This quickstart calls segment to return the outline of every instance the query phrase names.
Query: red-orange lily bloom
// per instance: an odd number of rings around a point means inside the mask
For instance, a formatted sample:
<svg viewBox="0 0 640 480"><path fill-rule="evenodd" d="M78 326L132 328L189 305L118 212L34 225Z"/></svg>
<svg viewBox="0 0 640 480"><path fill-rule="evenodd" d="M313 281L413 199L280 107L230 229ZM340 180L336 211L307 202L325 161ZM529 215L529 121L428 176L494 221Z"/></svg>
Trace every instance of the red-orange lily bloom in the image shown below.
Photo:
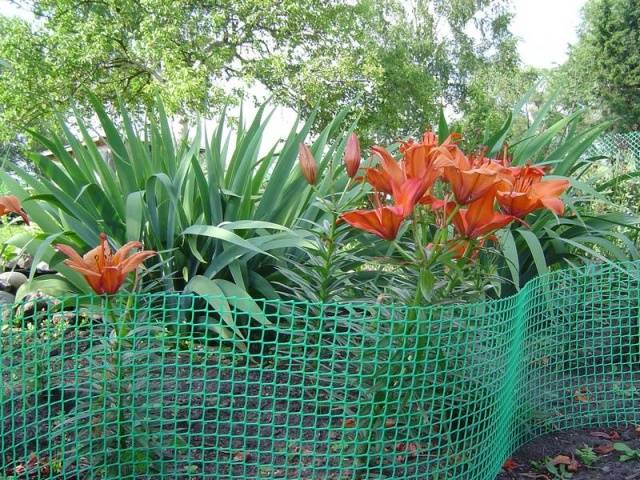
<svg viewBox="0 0 640 480"><path fill-rule="evenodd" d="M438 177L442 174L442 167L446 166L450 166L454 164L452 157L458 149L454 142L455 137L451 136L444 141L442 145L438 146L436 136L431 132L426 132L423 136L423 140L419 143L411 140L403 144L400 149L404 156L404 170L407 178L415 178L424 180L429 189Z"/></svg>
<svg viewBox="0 0 640 480"><path fill-rule="evenodd" d="M12 195L7 195L5 196L0 196L0 216L3 216L9 213L14 213L22 217L23 221L28 225L30 224L29 219L26 213L23 209L18 198Z"/></svg>
<svg viewBox="0 0 640 480"><path fill-rule="evenodd" d="M417 203L422 202L422 200L425 195L426 187L425 188L426 181L421 179L413 178L405 180L405 182L398 186L393 185L392 194L396 209L402 214L404 218L411 216L414 208Z"/></svg>
<svg viewBox="0 0 640 480"><path fill-rule="evenodd" d="M469 239L477 239L504 227L516 219L515 216L509 215L494 211L495 195L495 190L492 189L484 195L470 204L467 209L461 209L456 212L452 219L455 228L462 237Z"/></svg>
<svg viewBox="0 0 640 480"><path fill-rule="evenodd" d="M354 227L376 235L387 240L395 240L404 217L398 207L381 206L372 210L356 210L343 213L340 218Z"/></svg>
<svg viewBox="0 0 640 480"><path fill-rule="evenodd" d="M446 150L454 144L447 143L438 148L435 138L431 133L427 131L421 143L411 141L405 142L400 148L404 158L400 161L396 161L390 153L384 148L377 146L372 147L372 151L380 160L380 166L376 168L369 168L366 172L367 181L373 186L376 191L391 195L405 217L410 215L415 205L425 196L442 172L442 166L454 164Z"/></svg>
<svg viewBox="0 0 640 480"><path fill-rule="evenodd" d="M394 186L397 188L407 179L405 172L401 163L395 160L391 154L387 150L382 147L374 146L370 149L380 160L380 166L376 168L368 168L366 172L367 181L373 186L376 191L392 195Z"/></svg>
<svg viewBox="0 0 640 480"><path fill-rule="evenodd" d="M444 167L443 177L450 185L453 193L458 204L463 205L469 204L480 198L494 186L501 179L498 175L497 169L493 166L482 156L469 158L458 151L454 159L456 165Z"/></svg>
<svg viewBox="0 0 640 480"><path fill-rule="evenodd" d="M127 274L135 270L143 261L152 256L156 255L156 251L141 251L129 256L130 250L143 248L141 242L128 242L113 254L104 233L100 237L100 245L81 256L70 246L60 244L56 245L56 249L69 257L64 263L74 270L82 274L93 290L98 294L113 294L117 292L125 281Z"/></svg>
<svg viewBox="0 0 640 480"><path fill-rule="evenodd" d="M511 186L500 186L496 195L497 200L503 212L519 218L523 218L530 213L541 208L546 208L560 216L564 211L564 204L559 197L570 187L569 181L565 179L543 180L544 171L535 167L524 167L515 178Z"/></svg>

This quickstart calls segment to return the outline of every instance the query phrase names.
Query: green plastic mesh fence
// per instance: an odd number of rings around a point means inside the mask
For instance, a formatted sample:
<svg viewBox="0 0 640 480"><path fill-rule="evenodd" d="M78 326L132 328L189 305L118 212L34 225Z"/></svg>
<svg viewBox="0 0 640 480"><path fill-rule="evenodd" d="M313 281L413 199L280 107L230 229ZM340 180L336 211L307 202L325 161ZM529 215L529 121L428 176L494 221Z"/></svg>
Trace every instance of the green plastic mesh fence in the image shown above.
<svg viewBox="0 0 640 480"><path fill-rule="evenodd" d="M584 154L585 157L602 156L617 158L625 158L634 161L637 168L640 168L640 131L633 131L625 133L616 133L604 134L597 138Z"/></svg>
<svg viewBox="0 0 640 480"><path fill-rule="evenodd" d="M188 295L142 295L133 297L48 299L39 295L2 311L0 419L0 476L19 478L99 479L103 478L382 479L494 479L506 457L518 446L546 432L577 427L636 423L640 421L640 324L639 320L640 262L616 266L595 265L576 270L559 271L532 281L515 297L475 304L416 309L385 305L314 304L270 301L258 302L258 310L242 299L205 299Z"/></svg>

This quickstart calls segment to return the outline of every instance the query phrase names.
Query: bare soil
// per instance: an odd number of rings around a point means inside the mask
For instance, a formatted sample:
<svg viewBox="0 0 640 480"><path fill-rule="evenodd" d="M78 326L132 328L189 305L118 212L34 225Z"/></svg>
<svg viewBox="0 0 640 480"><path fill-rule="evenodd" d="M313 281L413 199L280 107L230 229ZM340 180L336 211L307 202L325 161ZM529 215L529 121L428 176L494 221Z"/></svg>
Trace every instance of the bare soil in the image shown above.
<svg viewBox="0 0 640 480"><path fill-rule="evenodd" d="M552 480L561 479L582 480L640 480L640 461L634 460L620 461L621 453L613 448L614 443L623 443L633 449L640 449L640 431L633 426L614 428L596 428L568 431L544 435L525 445L513 454L510 459L514 464L508 461L495 480ZM586 446L593 448L597 455L597 460L590 466L585 465L576 451ZM564 465L565 476L553 473L546 468L546 464L554 462L553 458L561 461L554 466L560 471L562 462L566 462L566 457L576 462L572 465Z"/></svg>

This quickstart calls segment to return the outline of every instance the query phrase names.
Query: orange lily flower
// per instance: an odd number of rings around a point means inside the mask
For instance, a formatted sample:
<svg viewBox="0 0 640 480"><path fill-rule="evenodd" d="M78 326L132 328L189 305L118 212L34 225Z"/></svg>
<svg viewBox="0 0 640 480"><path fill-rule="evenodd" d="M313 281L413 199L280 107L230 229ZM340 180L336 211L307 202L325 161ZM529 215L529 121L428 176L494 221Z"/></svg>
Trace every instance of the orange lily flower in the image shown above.
<svg viewBox="0 0 640 480"><path fill-rule="evenodd" d="M558 215L564 214L564 202L558 197L570 187L569 181L564 179L548 180L542 180L545 171L537 167L523 167L518 173L510 187L505 188L502 184L498 189L496 196L499 205L504 213L520 218L523 218L530 213L541 208L546 208Z"/></svg>
<svg viewBox="0 0 640 480"><path fill-rule="evenodd" d="M399 163L385 148L378 146L372 147L372 152L381 160L381 166L376 168L369 168L366 173L367 181L378 191L389 194L393 194L393 185L397 186L409 179L419 179L424 181L428 190L442 173L442 167L446 165L453 165L452 152L456 152L457 148L453 141L454 136L449 137L441 146L437 146L437 141L433 132L426 132L423 137L423 141L419 143L412 140L403 143L400 147L400 151L403 155L403 159Z"/></svg>
<svg viewBox="0 0 640 480"><path fill-rule="evenodd" d="M367 181L373 186L376 191L388 194L392 196L396 205L401 208L402 213L405 217L410 215L416 203L424 203L420 200L425 196L442 172L442 166L454 164L448 149L452 147L458 149L455 145L449 142L438 148L436 138L430 131L424 135L422 143L418 143L411 140L401 145L400 150L403 154L403 159L399 162L384 148L377 146L372 147L373 153L379 157L381 165L376 168L369 168L366 172Z"/></svg>
<svg viewBox="0 0 640 480"><path fill-rule="evenodd" d="M112 255L106 236L103 232L100 236L100 245L81 256L72 248L66 245L59 244L54 248L69 257L64 263L74 270L82 274L93 290L98 294L113 294L117 292L125 281L127 275L134 270L149 257L156 255L156 251L141 251L128 257L130 250L143 248L141 242L128 242Z"/></svg>
<svg viewBox="0 0 640 480"><path fill-rule="evenodd" d="M459 151L454 158L455 165L444 167L444 178L450 185L458 204L463 205L469 204L480 198L494 186L501 179L498 175L498 169L490 164L483 156L475 156L467 157Z"/></svg>
<svg viewBox="0 0 640 480"><path fill-rule="evenodd" d="M393 188L390 177L383 169L379 168L367 168L365 174L366 181L373 187L375 191L384 193L388 194L392 194Z"/></svg>
<svg viewBox="0 0 640 480"><path fill-rule="evenodd" d="M407 180L399 186L392 185L392 195L395 205L404 218L411 216L413 212L414 207L418 202L422 203L422 200L425 196L426 186L425 188L426 180L416 178L412 178Z"/></svg>
<svg viewBox="0 0 640 480"><path fill-rule="evenodd" d="M28 225L30 224L29 219L26 213L23 209L18 198L13 195L6 195L4 196L0 196L0 216L3 216L9 213L14 213L22 217L23 221Z"/></svg>
<svg viewBox="0 0 640 480"><path fill-rule="evenodd" d="M372 210L356 210L343 213L340 218L354 227L376 235L387 240L395 240L404 216L398 207L381 206Z"/></svg>
<svg viewBox="0 0 640 480"><path fill-rule="evenodd" d="M373 186L376 191L382 192L388 194L392 194L394 186L397 188L407 179L405 172L401 163L395 160L391 154L387 150L382 147L374 146L370 149L381 160L381 165L376 168L368 168L366 172L367 181Z"/></svg>
<svg viewBox="0 0 640 480"><path fill-rule="evenodd" d="M352 132L347 141L344 157L344 161L347 174L350 178L354 178L357 173L360 165L361 159L361 154L359 141L357 135Z"/></svg>
<svg viewBox="0 0 640 480"><path fill-rule="evenodd" d="M450 136L441 146L438 146L435 136L431 131L424 134L423 143L418 143L411 141L405 143L401 148L404 155L404 167L407 178L414 178L423 179L429 189L441 175L443 166L450 166L454 165L453 156L458 147L452 143Z"/></svg>
<svg viewBox="0 0 640 480"><path fill-rule="evenodd" d="M470 204L467 209L461 209L453 216L452 221L455 228L462 237L469 239L477 239L494 231L504 227L516 219L514 216L494 211L495 195L495 189L492 189L484 195Z"/></svg>

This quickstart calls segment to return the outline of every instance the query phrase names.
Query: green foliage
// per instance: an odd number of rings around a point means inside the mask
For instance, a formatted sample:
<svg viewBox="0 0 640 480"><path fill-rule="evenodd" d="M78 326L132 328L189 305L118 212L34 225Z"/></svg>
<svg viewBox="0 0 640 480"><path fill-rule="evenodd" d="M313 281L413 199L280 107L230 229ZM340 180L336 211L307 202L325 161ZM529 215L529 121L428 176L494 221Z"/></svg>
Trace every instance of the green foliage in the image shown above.
<svg viewBox="0 0 640 480"><path fill-rule="evenodd" d="M62 135L36 136L54 155L53 159L35 153L30 156L40 173L34 176L18 166L13 167L19 182L3 171L0 175L12 192L20 198L31 218L43 231L34 238L25 234L11 242L36 256L35 263L43 258L81 290L88 291L85 281L63 264L61 255L55 255L51 245L67 242L83 253L97 245L100 232L105 232L117 246L131 240L142 240L145 248L159 252L144 281L145 290L191 291L201 294L243 298L254 296L269 298L278 297L271 281L278 276L276 266L287 251L307 246L309 234L300 222L319 222L325 213L311 203L311 189L302 176L297 165L298 145L306 138L314 119L295 126L283 144L273 145L264 155L260 154L264 131L269 117L262 107L247 128L242 118L236 130L229 130L222 115L218 125L201 150L202 134L199 128L192 139L175 140L160 102L146 129L137 129L124 106L120 112L121 129L117 128L95 97L93 104L111 154L105 156L98 151L80 117L76 121L82 138L77 138L63 121L60 125ZM345 140L337 130L344 117L345 111L316 138L311 147L318 159L320 177L343 186L346 180L345 170L331 166L341 162ZM267 323L252 299L232 304L260 323ZM233 335L234 325L216 328L222 335ZM71 154L65 148L65 143L71 146Z"/></svg>
<svg viewBox="0 0 640 480"><path fill-rule="evenodd" d="M583 445L585 446L581 449L576 449L576 455L579 459L585 466L590 467L594 465L599 459L598 455L593 449L593 448L587 445Z"/></svg>
<svg viewBox="0 0 640 480"><path fill-rule="evenodd" d="M497 153L505 140L511 145L509 150L515 166L530 163L549 166L551 175L569 178L573 188L564 196L567 210L563 216L557 218L548 210L540 210L527 217L528 226L516 225L503 237L501 243L507 269L516 285L522 285L537 275L558 267L588 261L601 261L638 259L638 251L630 235L637 230L640 220L636 215L623 212L602 193L603 188L589 179L589 172L598 167L597 158L585 156L587 149L611 124L607 122L590 127L580 128L579 123L584 113L580 111L566 115L546 125L555 100L553 95L545 104L541 105L529 128L523 133L511 139L509 133L513 125L513 117L517 111L505 121L504 125L486 142L491 154ZM595 201L600 205L599 211L592 208Z"/></svg>
<svg viewBox="0 0 640 480"><path fill-rule="evenodd" d="M620 461L636 460L640 460L640 449L633 449L626 444L622 442L617 442L613 444L613 448L620 453L620 458L619 456Z"/></svg>
<svg viewBox="0 0 640 480"><path fill-rule="evenodd" d="M573 473L569 471L567 465L563 463L557 463L555 458L552 458L548 456L539 461L532 461L531 463L532 467L542 472L544 472L545 476L549 475L551 477L547 477L553 480L569 480L573 478Z"/></svg>
<svg viewBox="0 0 640 480"><path fill-rule="evenodd" d="M119 97L133 113L152 105L158 95L170 114L186 118L192 113L211 114L222 104L241 98L249 88L261 83L282 103L306 115L319 109L314 128L326 125L345 105L354 106L354 115L360 116L360 134L381 141L418 133L437 119L439 105L447 103L466 113L482 111L486 107L499 110L504 102L492 102L482 95L483 88L517 77L517 48L508 28L511 17L507 0L458 1L430 0L358 0L350 3L331 0L289 0L271 3L258 0L234 0L195 2L167 0L145 0L140 2L69 0L19 0L15 2L36 16L32 23L14 18L0 17L0 59L5 59L0 74L0 138L11 139L26 127L39 130L53 123L55 112L90 107L87 91L94 92L102 102L113 106Z"/></svg>
<svg viewBox="0 0 640 480"><path fill-rule="evenodd" d="M488 64L478 71L469 84L468 93L462 104L462 118L454 124L454 130L462 132L464 139L464 146L468 148L476 148L487 141L487 137L501 129L504 125L505 112L509 112L520 100L524 94L534 88L539 78L539 72L533 69L519 70L515 64L511 68L509 76L497 71L505 67L499 64ZM512 129L519 133L527 129L527 115L514 111Z"/></svg>
<svg viewBox="0 0 640 480"><path fill-rule="evenodd" d="M589 0L584 7L578 42L572 47L568 61L560 70L557 81L565 90L562 102L571 109L581 106L589 106L605 119L613 115L620 119L611 127L619 131L636 130L640 128L640 52L638 48L640 31L640 4L635 0Z"/></svg>

